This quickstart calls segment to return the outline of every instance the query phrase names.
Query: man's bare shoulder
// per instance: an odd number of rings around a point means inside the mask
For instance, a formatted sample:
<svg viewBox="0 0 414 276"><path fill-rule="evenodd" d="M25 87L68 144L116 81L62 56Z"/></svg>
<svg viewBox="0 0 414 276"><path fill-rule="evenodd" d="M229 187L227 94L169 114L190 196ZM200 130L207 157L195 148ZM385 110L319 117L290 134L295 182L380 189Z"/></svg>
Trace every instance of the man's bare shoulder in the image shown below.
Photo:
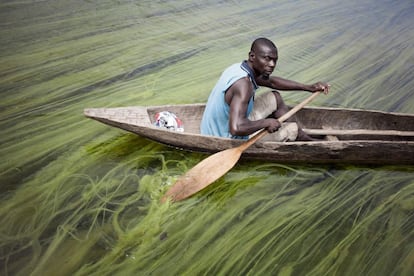
<svg viewBox="0 0 414 276"><path fill-rule="evenodd" d="M245 77L241 78L235 82L234 83L234 84L228 89L233 91L233 93L240 94L242 94L250 97L254 90L251 82L248 76Z"/></svg>
<svg viewBox="0 0 414 276"><path fill-rule="evenodd" d="M230 86L226 93L226 99L227 103L230 103L234 97L235 97L244 102L248 102L253 94L253 88L250 80L248 76L241 78L235 82L234 82L232 86Z"/></svg>

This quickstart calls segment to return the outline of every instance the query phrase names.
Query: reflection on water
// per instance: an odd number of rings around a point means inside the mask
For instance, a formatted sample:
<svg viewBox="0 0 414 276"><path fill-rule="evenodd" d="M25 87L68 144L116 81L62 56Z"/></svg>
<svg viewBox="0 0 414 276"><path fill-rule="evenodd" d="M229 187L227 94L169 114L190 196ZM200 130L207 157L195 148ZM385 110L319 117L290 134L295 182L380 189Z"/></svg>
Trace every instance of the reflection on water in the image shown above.
<svg viewBox="0 0 414 276"><path fill-rule="evenodd" d="M246 57L251 41L258 36L266 36L277 42L280 58L275 74L305 82L322 80L331 82L332 94L315 100L314 105L350 107L414 113L413 86L414 35L412 31L414 6L412 1L308 1L203 1L45 1L3 1L0 5L0 95L1 158L0 259L4 275L91 275L197 275L201 274L312 275L412 275L414 271L414 167L376 167L286 166L282 164L243 161L224 177L195 197L173 205L159 205L158 200L174 179L203 159L205 155L184 152L159 145L84 118L81 111L86 107L117 106L204 102L223 68ZM287 103L295 104L305 97L306 93L284 93Z"/></svg>

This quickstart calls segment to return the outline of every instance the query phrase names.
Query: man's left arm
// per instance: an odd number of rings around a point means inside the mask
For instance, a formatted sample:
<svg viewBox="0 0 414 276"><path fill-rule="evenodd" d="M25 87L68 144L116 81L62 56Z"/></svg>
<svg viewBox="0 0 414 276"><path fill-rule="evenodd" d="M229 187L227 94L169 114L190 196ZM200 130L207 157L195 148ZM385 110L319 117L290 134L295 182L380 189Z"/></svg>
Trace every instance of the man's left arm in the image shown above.
<svg viewBox="0 0 414 276"><path fill-rule="evenodd" d="M312 84L309 85L300 83L292 80L290 80L275 76L270 76L269 79L264 79L260 76L257 80L258 85L278 90L299 90L313 92L321 91L325 94L328 94L329 90L329 84L323 82L319 82Z"/></svg>

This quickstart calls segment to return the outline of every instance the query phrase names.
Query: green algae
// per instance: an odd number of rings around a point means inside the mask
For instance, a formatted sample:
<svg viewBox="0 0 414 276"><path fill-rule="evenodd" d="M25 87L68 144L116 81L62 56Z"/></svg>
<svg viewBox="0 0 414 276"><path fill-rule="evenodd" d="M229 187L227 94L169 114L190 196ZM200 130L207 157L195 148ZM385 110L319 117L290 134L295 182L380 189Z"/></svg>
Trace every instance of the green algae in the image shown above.
<svg viewBox="0 0 414 276"><path fill-rule="evenodd" d="M0 92L2 99L0 106L0 159L1 202L0 215L0 273L7 275L411 275L414 271L414 167L368 167L294 166L241 160L233 170L203 191L188 200L175 204L160 204L159 199L176 178L203 159L206 155L185 152L159 145L84 118L81 111L86 107L117 106L204 102L221 71L230 64L246 58L251 41L258 36L269 36L279 47L278 75L306 82L324 79L332 84L331 96L316 98L314 105L353 107L413 113L412 36L412 3L379 1L331 1L320 3L305 1L266 1L253 3L246 1L100 1L9 1L0 3ZM288 104L296 104L304 97L305 93L284 93Z"/></svg>

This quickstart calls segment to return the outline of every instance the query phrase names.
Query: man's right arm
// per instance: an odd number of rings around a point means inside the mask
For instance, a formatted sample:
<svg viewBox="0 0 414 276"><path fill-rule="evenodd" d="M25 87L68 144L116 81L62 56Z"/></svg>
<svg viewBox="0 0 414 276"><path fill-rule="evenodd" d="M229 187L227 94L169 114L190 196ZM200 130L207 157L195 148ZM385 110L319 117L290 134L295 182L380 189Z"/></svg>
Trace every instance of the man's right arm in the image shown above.
<svg viewBox="0 0 414 276"><path fill-rule="evenodd" d="M234 83L229 89L226 93L226 100L230 107L229 122L229 129L231 134L235 136L244 136L249 135L261 129L266 128L270 132L274 132L281 126L278 120L270 118L263 119L255 121L250 121L246 116L247 111L249 102L254 92L253 91L250 80L246 77L239 80Z"/></svg>

